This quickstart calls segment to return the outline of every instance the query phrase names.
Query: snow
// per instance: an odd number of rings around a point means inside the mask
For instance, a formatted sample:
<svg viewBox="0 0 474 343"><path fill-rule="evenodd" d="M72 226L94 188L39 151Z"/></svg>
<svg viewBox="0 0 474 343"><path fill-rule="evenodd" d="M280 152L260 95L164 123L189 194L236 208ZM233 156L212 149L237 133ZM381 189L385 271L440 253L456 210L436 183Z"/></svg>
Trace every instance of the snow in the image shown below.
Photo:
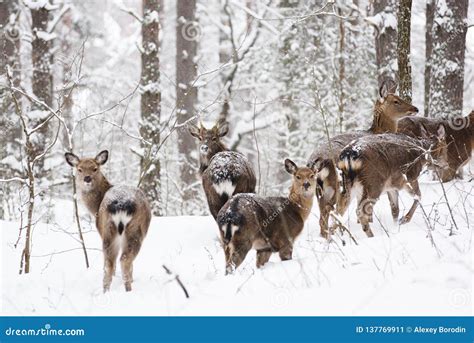
<svg viewBox="0 0 474 343"><path fill-rule="evenodd" d="M218 227L211 217L189 216L153 218L150 229L134 266L135 279L132 293L125 293L118 268L109 293L102 294L102 257L100 240L91 220L82 219L91 266L90 270L85 268L84 259L78 243L71 202L57 199L55 206L56 223L38 223L33 231L32 270L29 275L17 275L23 240L15 250L13 245L17 239L19 223L13 222L1 222L2 298L2 315L430 315L472 315L472 225L468 227L468 219L472 218L473 206L472 200L465 200L473 190L472 182L462 181L444 184L458 228L450 237L451 221L439 183L424 181L422 185L422 205L428 216L432 230L428 231L421 209L417 210L411 223L401 226L392 223L390 210L385 196L375 205L373 229L375 238L367 238L356 221L354 203L344 220L360 245L356 246L346 235L344 247L338 235L331 244L319 236L317 205L296 242L293 261L281 262L275 255L263 269L256 269L254 252L249 254L243 264L233 275L225 276L223 252L218 241ZM188 301L174 279L162 269L163 263L180 277L190 294ZM401 201L406 210L411 204L411 198L402 192Z"/></svg>

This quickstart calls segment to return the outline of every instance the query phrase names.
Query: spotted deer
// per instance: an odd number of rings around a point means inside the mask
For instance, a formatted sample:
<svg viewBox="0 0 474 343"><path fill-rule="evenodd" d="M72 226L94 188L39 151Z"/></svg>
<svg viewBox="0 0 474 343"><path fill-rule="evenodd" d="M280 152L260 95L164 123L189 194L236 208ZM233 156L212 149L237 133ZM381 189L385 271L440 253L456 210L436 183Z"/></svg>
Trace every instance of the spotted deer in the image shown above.
<svg viewBox="0 0 474 343"><path fill-rule="evenodd" d="M344 173L347 187L351 189L350 194L358 199L357 212L358 220L368 237L374 237L369 224L372 220L373 207L383 192L406 190L414 199L413 204L407 213L401 220L402 224L410 221L419 203L421 196L418 182L418 178L424 166L433 163L443 164L447 151L445 136L445 129L443 125L438 125L436 135L429 135L427 131L423 128L422 139L416 139L403 134L396 134L388 133L384 134L363 136L348 144L341 152L338 163L338 168Z"/></svg>
<svg viewBox="0 0 474 343"><path fill-rule="evenodd" d="M133 262L137 255L148 230L151 218L151 212L149 204L143 192L137 188L122 185L112 186L99 169L108 161L108 151L104 150L94 158L85 158L81 159L73 153L66 153L65 157L68 164L76 169L75 178L82 200L89 211L96 219L96 226L101 237L104 257L104 269L103 288L104 292L109 291L115 270L117 257L121 253L120 260L122 276L126 291L131 291L133 279Z"/></svg>
<svg viewBox="0 0 474 343"><path fill-rule="evenodd" d="M242 154L238 152L228 150L220 139L228 133L228 124L224 121L219 121L210 129L206 129L201 123L199 127L192 125L189 129L189 133L194 137L199 139L200 173L202 177L202 183L203 187L211 214L216 219L219 211L229 198L238 193L255 193L256 179L255 174L251 165L247 158Z"/></svg>
<svg viewBox="0 0 474 343"><path fill-rule="evenodd" d="M304 224L310 213L316 188L315 169L307 167L299 167L291 160L285 159L285 170L293 176L293 180L288 197L261 197L254 194L237 194L228 201L220 211L217 220L219 226L221 241L225 252L226 274L230 273L242 263L248 253L253 247L257 252L257 260L256 264L259 269L270 259L272 253L279 253L281 260L291 260L294 242L303 229Z"/></svg>
<svg viewBox="0 0 474 343"><path fill-rule="evenodd" d="M462 168L470 160L474 146L474 110L470 114L464 117L457 117L446 119L419 117L404 118L399 121L399 132L403 133L416 138L421 137L422 129L426 128L429 133L435 133L439 125L443 124L446 130L446 142L448 147L447 156L447 167L442 169L436 168L439 176L442 182L447 182L452 180L458 175L462 174Z"/></svg>
<svg viewBox="0 0 474 343"><path fill-rule="evenodd" d="M317 179L317 189L316 194L320 211L320 220L319 220L321 236L329 239L329 230L328 225L330 213L333 209L342 214L345 212L350 196L343 188L336 166L339 156L343 148L353 140L368 135L389 132L397 132L397 124L400 119L406 116L410 116L418 113L418 109L394 94L396 87L388 82L383 82L379 90L380 97L375 103L373 111L373 121L371 126L368 130L351 132L338 135L319 145L310 157L308 161L308 165L315 165L318 170ZM394 192L388 192L390 203L398 202L398 194L395 190ZM393 215L398 217L398 213L393 213Z"/></svg>

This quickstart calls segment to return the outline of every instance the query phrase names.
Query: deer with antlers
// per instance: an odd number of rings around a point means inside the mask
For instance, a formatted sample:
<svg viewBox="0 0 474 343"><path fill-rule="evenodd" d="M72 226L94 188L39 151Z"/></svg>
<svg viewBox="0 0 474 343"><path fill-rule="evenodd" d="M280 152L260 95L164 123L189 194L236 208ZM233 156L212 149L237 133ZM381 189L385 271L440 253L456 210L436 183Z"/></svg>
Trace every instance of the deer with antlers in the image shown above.
<svg viewBox="0 0 474 343"><path fill-rule="evenodd" d="M220 209L234 194L243 193L255 193L256 181L255 174L251 165L247 158L242 154L238 152L228 150L221 140L228 132L229 128L227 122L220 120L210 129L206 129L201 122L199 126L191 125L189 129L190 134L199 140L200 171L203 187L211 214L216 219Z"/></svg>

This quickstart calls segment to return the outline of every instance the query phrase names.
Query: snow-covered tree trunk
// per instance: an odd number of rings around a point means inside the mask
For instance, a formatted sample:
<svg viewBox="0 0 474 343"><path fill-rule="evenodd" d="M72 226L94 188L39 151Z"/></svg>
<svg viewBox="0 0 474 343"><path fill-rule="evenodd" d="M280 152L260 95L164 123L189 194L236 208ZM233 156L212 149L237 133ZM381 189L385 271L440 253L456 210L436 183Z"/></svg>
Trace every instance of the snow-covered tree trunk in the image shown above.
<svg viewBox="0 0 474 343"><path fill-rule="evenodd" d="M195 113L195 107L197 100L197 89L194 84L197 73L197 65L196 61L197 53L197 39L200 37L198 33L200 29L195 17L196 5L196 0L177 0L177 7L176 46L176 106L178 122L182 123L192 117ZM196 183L195 172L192 167L193 161L192 155L196 149L195 139L188 132L180 131L178 138L178 147L180 159L180 166L181 182L188 187ZM183 200L186 201L192 199L194 193L192 188L186 188L183 192Z"/></svg>
<svg viewBox="0 0 474 343"><path fill-rule="evenodd" d="M378 28L378 32L376 38L376 58L378 73L378 80L379 86L384 79L389 78L396 80L397 70L397 10L397 0L379 0L374 2L374 16L375 22Z"/></svg>
<svg viewBox="0 0 474 343"><path fill-rule="evenodd" d="M19 87L21 78L20 63L20 34L18 22L19 9L17 0L0 2L0 75L4 75L8 65L12 73L13 83L15 87ZM0 167L0 178L5 179L17 175L21 171L17 168L19 156L19 148L16 142L17 138L21 136L21 130L18 121L18 117L15 112L11 95L7 89L2 89L0 92L0 126L1 130L0 141ZM9 196L10 190L10 183L2 183L0 186L0 198L4 200L0 204L0 219L5 219L5 214L4 207ZM3 162L7 158L14 163Z"/></svg>
<svg viewBox="0 0 474 343"><path fill-rule="evenodd" d="M32 78L32 90L35 96L49 106L52 106L53 92L53 78L51 65L53 57L51 48L53 36L48 30L48 26L50 19L50 10L52 5L47 1L40 3L31 2L30 7L32 23L31 27L32 33L32 46L31 53L33 73ZM37 132L33 145L33 155L37 156L44 152L46 148L48 139L48 124L41 127ZM45 121L49 113L37 104L33 104L29 117L31 127L35 127ZM40 176L44 175L44 159L40 159L36 165Z"/></svg>
<svg viewBox="0 0 474 343"><path fill-rule="evenodd" d="M431 57L433 46L432 28L433 26L435 5L434 0L427 0L426 5L426 15L425 38L425 57L424 80L424 115L426 118L429 114L429 96L430 92L431 70Z"/></svg>
<svg viewBox="0 0 474 343"><path fill-rule="evenodd" d="M159 52L160 48L159 33L160 29L159 16L160 0L143 0L142 41L141 64L141 122L140 131L141 135L146 141L151 143L151 146L142 143L143 155L141 160L142 178L141 187L147 195L151 203L152 211L154 215L160 215L161 204L160 197L161 184L160 179L161 167L157 149L158 149L160 142L161 91L159 81L160 76L159 61Z"/></svg>
<svg viewBox="0 0 474 343"><path fill-rule="evenodd" d="M468 0L443 0L436 3L432 32L433 38L433 48L430 61L431 69L430 96L429 111L431 117L449 117L462 115L463 101L464 65L465 47L467 27L467 18Z"/></svg>
<svg viewBox="0 0 474 343"><path fill-rule="evenodd" d="M398 11L398 29L397 33L398 39L397 49L398 57L398 73L399 85L398 87L400 96L407 101L411 102L412 98L412 79L411 74L410 51L411 16L412 0L400 0Z"/></svg>

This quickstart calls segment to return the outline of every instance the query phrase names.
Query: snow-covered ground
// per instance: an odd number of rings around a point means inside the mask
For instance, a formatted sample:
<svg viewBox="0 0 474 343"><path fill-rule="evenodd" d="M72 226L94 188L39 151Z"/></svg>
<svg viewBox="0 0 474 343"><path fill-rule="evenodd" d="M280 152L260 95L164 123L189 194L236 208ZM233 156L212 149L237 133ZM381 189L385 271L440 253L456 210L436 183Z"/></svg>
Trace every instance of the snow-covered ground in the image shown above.
<svg viewBox="0 0 474 343"><path fill-rule="evenodd" d="M86 270L82 252L79 248L70 201L59 200L55 205L55 218L50 219L50 223L38 223L34 228L32 270L29 275L18 275L22 241L15 250L14 245L17 239L19 223L1 221L2 311L3 315L472 315L473 256L472 245L474 222L474 182L464 181L444 184L458 229L453 226L439 182L422 181L423 206L427 219L419 208L411 223L402 227L392 223L389 207L385 196L375 207L376 218L373 227L376 238L368 239L356 223L354 203L346 217L349 226L357 241L357 246L345 235L345 247L338 235L330 244L319 236L317 204L302 234L297 241L293 261L281 262L275 255L263 269L255 269L255 252L251 252L242 266L234 275L225 276L223 252L217 239L217 227L211 217L172 217L154 218L140 254L135 262L133 292L125 293L118 268L110 293L102 294L102 259L99 236L89 221L83 220L92 268ZM163 264L179 275L190 294L190 300L186 298L174 279L164 272ZM412 201L403 193L401 200L403 208L408 208Z"/></svg>

